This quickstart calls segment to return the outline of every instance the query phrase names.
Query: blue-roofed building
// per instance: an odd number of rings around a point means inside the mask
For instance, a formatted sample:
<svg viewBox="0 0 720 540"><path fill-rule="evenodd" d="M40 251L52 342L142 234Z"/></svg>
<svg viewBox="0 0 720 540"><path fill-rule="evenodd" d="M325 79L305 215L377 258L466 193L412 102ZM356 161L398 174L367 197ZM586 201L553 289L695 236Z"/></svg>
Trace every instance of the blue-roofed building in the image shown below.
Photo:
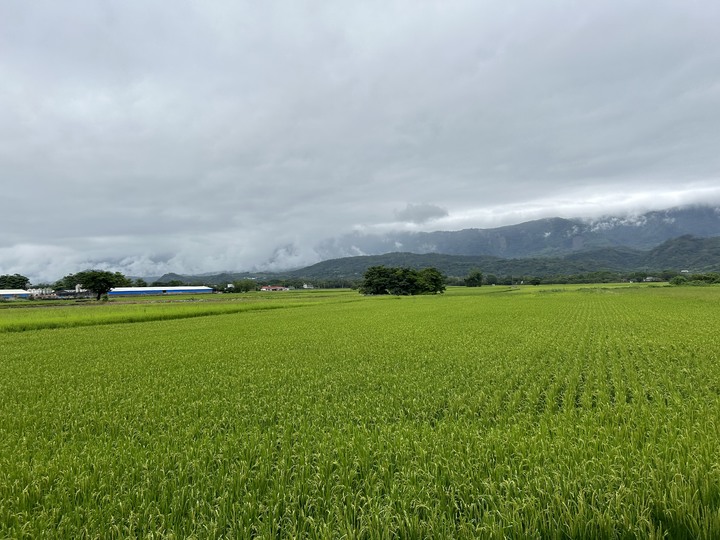
<svg viewBox="0 0 720 540"><path fill-rule="evenodd" d="M203 286L149 286L147 287L115 287L108 292L108 296L135 296L158 295L185 294L206 294L214 292L211 287Z"/></svg>
<svg viewBox="0 0 720 540"><path fill-rule="evenodd" d="M26 299L30 297L30 293L28 291L20 289L0 289L0 299L15 299L22 298Z"/></svg>

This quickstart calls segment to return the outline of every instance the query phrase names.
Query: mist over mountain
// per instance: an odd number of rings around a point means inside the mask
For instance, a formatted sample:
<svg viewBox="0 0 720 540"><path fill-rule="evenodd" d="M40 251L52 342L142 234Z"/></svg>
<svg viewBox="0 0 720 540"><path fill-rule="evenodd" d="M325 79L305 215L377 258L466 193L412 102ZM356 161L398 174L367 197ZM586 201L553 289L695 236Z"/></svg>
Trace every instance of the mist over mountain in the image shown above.
<svg viewBox="0 0 720 540"><path fill-rule="evenodd" d="M471 256L430 253L422 254L403 252L347 257L324 261L307 267L285 272L273 273L224 273L202 276L183 276L176 274L168 274L159 279L163 282L178 280L186 283L223 285L233 281L250 277L262 281L270 281L282 279L358 282L368 267L379 265L419 269L430 267L436 268L447 276L464 277L472 270L480 269L486 274L494 274L500 276L532 276L537 277L562 276L608 272L616 274L626 274L637 272L652 274L667 271L678 273L685 271L691 273L720 272L720 237L700 238L687 235L666 241L650 250L640 250L624 247L612 247L583 251L564 256L508 259L484 255Z"/></svg>
<svg viewBox="0 0 720 540"><path fill-rule="evenodd" d="M214 275L186 276L167 274L160 281L182 280L187 282L220 284L252 276L263 280L281 276L312 279L359 279L368 266L381 265L419 268L433 266L450 276L463 276L476 267L486 272L505 275L514 274L545 276L603 271L619 272L672 270L697 272L720 271L720 207L692 206L644 213L632 216L610 216L597 219L575 219L549 218L491 229L472 229L423 233L400 232L383 235L351 235L324 242L326 260L310 266L276 273L223 272ZM346 256L329 257L332 252Z"/></svg>
<svg viewBox="0 0 720 540"><path fill-rule="evenodd" d="M458 231L404 232L370 235L358 233L328 240L322 243L319 249L323 259L362 255L373 255L392 252L431 253L472 256L485 255L506 258L519 258L561 256L586 250L610 247L625 247L642 250L650 249L668 240L685 235L700 237L720 236L720 207L690 206L624 216L610 216L594 219L582 219L546 218L513 225L489 229L466 229Z"/></svg>

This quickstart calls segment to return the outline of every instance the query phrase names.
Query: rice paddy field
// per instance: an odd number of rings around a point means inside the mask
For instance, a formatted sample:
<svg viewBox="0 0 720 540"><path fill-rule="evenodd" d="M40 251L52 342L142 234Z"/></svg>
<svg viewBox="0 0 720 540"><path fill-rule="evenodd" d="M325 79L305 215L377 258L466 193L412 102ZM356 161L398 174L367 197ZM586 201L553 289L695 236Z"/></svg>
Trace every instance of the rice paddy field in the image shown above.
<svg viewBox="0 0 720 540"><path fill-rule="evenodd" d="M720 288L651 286L568 287L452 288L445 295L414 297L363 297L354 291L221 295L208 299L49 306L20 302L0 304L0 538L718 538L720 530Z"/></svg>

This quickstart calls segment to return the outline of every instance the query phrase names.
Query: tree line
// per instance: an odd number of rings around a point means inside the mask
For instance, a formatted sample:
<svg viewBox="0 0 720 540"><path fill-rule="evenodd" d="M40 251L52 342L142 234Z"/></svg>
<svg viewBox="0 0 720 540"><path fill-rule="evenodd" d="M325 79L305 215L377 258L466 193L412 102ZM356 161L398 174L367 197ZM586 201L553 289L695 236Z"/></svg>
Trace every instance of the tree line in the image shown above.
<svg viewBox="0 0 720 540"><path fill-rule="evenodd" d="M30 281L29 278L16 273L12 275L0 275L0 289L26 289Z"/></svg>
<svg viewBox="0 0 720 540"><path fill-rule="evenodd" d="M645 272L621 273L606 271L589 272L585 274L560 275L539 277L519 275L515 276L498 276L484 273L478 269L472 269L465 277L447 277L434 267L425 268L418 270L405 267L388 267L381 265L368 268L359 282L348 279L339 278L332 280L312 280L317 288L354 288L363 294L374 295L404 295L435 294L444 292L447 285L475 287L486 285L497 285L584 284L629 281L641 282L648 278L660 281L668 281L673 285L697 285L720 284L720 274L715 272L686 274L668 270L655 273ZM65 276L54 284L37 284L36 288L73 289L78 285L94 294L98 300L115 287L132 286L143 287L149 284L142 279L132 280L121 273L92 269ZM256 290L266 284L276 284L300 289L305 281L298 278L279 278L271 281L265 280L245 279L234 281L229 289L225 285L207 284L217 290L227 292L247 292ZM0 275L0 289L27 289L30 284L30 279L18 273ZM152 286L179 286L199 283L187 283L177 280L167 282L153 282Z"/></svg>
<svg viewBox="0 0 720 540"><path fill-rule="evenodd" d="M711 272L709 273L699 274L679 275L674 277L670 280L670 284L678 286L685 285L703 285L720 284L720 273Z"/></svg>

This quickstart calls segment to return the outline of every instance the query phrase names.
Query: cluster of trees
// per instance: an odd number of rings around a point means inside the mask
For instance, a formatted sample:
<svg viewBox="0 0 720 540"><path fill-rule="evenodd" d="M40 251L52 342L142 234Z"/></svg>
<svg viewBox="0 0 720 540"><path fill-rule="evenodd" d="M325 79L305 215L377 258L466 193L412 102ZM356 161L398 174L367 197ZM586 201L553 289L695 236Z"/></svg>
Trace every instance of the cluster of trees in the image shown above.
<svg viewBox="0 0 720 540"><path fill-rule="evenodd" d="M184 281L174 279L176 280L164 281L156 281L150 284L154 287L156 286L161 287L172 287L190 285L194 285ZM136 286L148 286L146 282L141 279L137 279L135 285Z"/></svg>
<svg viewBox="0 0 720 540"><path fill-rule="evenodd" d="M464 283L467 287L478 287L482 286L483 282L483 273L479 270L475 269L470 271L467 277L465 278Z"/></svg>
<svg viewBox="0 0 720 540"><path fill-rule="evenodd" d="M436 269L431 267L419 270L397 267L386 267L381 265L368 268L364 274L359 290L362 294L371 295L383 295L388 294L399 295L437 294L445 292L445 277Z"/></svg>
<svg viewBox="0 0 720 540"><path fill-rule="evenodd" d="M677 275L670 280L670 284L678 286L683 285L699 285L720 284L720 273L710 272L712 273L698 274L692 274L687 276Z"/></svg>
<svg viewBox="0 0 720 540"><path fill-rule="evenodd" d="M256 290L259 286L256 280L250 279L240 279L232 282L233 287L225 290L228 292L234 292L241 293L248 292Z"/></svg>
<svg viewBox="0 0 720 540"><path fill-rule="evenodd" d="M12 275L6 274L4 275L0 275L0 289L26 289L30 281L29 278L16 273Z"/></svg>
<svg viewBox="0 0 720 540"><path fill-rule="evenodd" d="M337 279L306 279L282 277L275 279L269 279L265 277L256 279L246 278L232 281L233 288L225 288L221 285L208 285L213 287L217 290L221 290L225 292L230 292L241 293L258 290L265 285L277 285L285 287L299 289L303 288L305 284L311 284L315 288L327 289L328 288L357 288L357 282L349 279L335 278Z"/></svg>
<svg viewBox="0 0 720 540"><path fill-rule="evenodd" d="M652 271L618 272L603 270L573 274L558 274L538 276L524 274L506 275L483 274L480 270L472 270L464 277L447 277L446 285L475 287L485 285L507 285L528 284L532 285L549 284L596 284L600 283L641 282L648 278L652 281L669 281L676 277L681 277L680 282L693 281L711 283L714 273L683 276L680 272L672 270Z"/></svg>

